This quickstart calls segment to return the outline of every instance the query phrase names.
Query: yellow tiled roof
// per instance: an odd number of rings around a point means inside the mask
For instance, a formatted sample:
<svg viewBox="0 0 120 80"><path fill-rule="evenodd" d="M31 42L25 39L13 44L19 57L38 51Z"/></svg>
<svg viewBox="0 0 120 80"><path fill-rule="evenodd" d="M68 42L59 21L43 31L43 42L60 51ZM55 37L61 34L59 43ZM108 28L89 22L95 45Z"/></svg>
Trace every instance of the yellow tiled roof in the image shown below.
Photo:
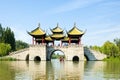
<svg viewBox="0 0 120 80"><path fill-rule="evenodd" d="M36 29L28 33L31 35L35 35L33 36L38 35L45 35L46 33L39 27L36 28Z"/></svg>
<svg viewBox="0 0 120 80"><path fill-rule="evenodd" d="M59 28L57 23L57 27L53 28L52 31L53 32L63 32L63 31L60 27Z"/></svg>
<svg viewBox="0 0 120 80"><path fill-rule="evenodd" d="M52 32L63 32L63 30L59 27L55 27L57 28L52 29Z"/></svg>
<svg viewBox="0 0 120 80"><path fill-rule="evenodd" d="M63 37L65 38L61 40L63 41L68 41L69 39L69 37Z"/></svg>
<svg viewBox="0 0 120 80"><path fill-rule="evenodd" d="M53 41L51 37L49 36L48 36L44 39L47 41Z"/></svg>
<svg viewBox="0 0 120 80"><path fill-rule="evenodd" d="M54 34L50 36L53 38L57 38L55 39L62 38L65 36L63 34Z"/></svg>
<svg viewBox="0 0 120 80"><path fill-rule="evenodd" d="M70 35L80 35L84 34L84 32L75 27L74 27L67 33Z"/></svg>

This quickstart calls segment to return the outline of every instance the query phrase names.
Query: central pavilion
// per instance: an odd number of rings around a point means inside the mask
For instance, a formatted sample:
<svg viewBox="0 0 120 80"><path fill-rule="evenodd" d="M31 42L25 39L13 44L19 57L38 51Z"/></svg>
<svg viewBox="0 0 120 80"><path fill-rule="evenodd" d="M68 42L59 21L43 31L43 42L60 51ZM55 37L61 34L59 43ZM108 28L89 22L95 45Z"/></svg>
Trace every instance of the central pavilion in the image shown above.
<svg viewBox="0 0 120 80"><path fill-rule="evenodd" d="M27 33L32 36L32 42L33 46L35 44L47 44L52 43L53 47L54 45L54 41L57 40L55 41L60 41L61 42L60 46L62 46L63 43L67 43L69 45L75 43L73 44L77 44L80 45L81 43L81 38L84 33L83 31L77 28L75 22L73 28L66 32L66 34L64 34L64 32L62 28L61 29L57 23L57 26L55 28L51 29L50 29L52 33L53 34L47 35L45 31L41 29L40 24L41 23L39 23L37 28L33 30L30 32Z"/></svg>

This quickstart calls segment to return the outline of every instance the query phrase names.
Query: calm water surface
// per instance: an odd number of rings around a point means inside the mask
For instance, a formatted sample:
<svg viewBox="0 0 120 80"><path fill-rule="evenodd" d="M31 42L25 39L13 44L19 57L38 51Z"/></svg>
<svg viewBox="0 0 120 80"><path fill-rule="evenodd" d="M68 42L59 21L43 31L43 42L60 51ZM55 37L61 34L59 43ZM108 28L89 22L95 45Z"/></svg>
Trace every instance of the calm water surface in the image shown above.
<svg viewBox="0 0 120 80"><path fill-rule="evenodd" d="M85 61L75 62L69 61L61 62L58 60L52 60L51 62L49 61L45 62L47 61L36 62L32 61L27 62L25 61L0 61L0 80L120 80L120 62L116 62L94 61L83 62Z"/></svg>

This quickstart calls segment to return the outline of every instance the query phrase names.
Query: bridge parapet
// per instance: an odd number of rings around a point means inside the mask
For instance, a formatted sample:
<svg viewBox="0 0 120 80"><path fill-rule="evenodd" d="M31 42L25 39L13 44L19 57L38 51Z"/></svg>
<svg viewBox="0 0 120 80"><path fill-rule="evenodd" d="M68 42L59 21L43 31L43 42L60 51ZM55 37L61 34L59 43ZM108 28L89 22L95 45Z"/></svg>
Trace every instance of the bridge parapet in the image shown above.
<svg viewBox="0 0 120 80"><path fill-rule="evenodd" d="M77 48L78 47L83 47L82 43L81 45L71 44L72 45L68 45L58 46L47 46L49 49L49 47L56 48L64 48L73 47Z"/></svg>
<svg viewBox="0 0 120 80"><path fill-rule="evenodd" d="M47 45L45 44L38 44L34 45L30 45L30 47L42 47Z"/></svg>
<svg viewBox="0 0 120 80"><path fill-rule="evenodd" d="M16 51L10 53L9 55L17 54L25 51L29 50L29 48L24 48L26 49L23 49Z"/></svg>

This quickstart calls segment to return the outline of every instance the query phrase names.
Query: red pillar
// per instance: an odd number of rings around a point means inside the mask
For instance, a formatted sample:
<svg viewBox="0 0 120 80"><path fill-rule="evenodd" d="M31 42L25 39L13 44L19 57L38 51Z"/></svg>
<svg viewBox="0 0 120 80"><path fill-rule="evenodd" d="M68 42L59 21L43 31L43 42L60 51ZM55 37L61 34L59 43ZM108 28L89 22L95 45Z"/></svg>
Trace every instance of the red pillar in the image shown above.
<svg viewBox="0 0 120 80"><path fill-rule="evenodd" d="M81 37L80 40L79 44L81 44Z"/></svg>
<svg viewBox="0 0 120 80"><path fill-rule="evenodd" d="M80 38L78 38L78 46L80 43Z"/></svg>
<svg viewBox="0 0 120 80"><path fill-rule="evenodd" d="M71 43L71 38L69 36L69 46Z"/></svg>
<svg viewBox="0 0 120 80"><path fill-rule="evenodd" d="M42 45L43 43L43 36L42 38Z"/></svg>
<svg viewBox="0 0 120 80"><path fill-rule="evenodd" d="M54 40L53 42L53 47L54 45Z"/></svg>
<svg viewBox="0 0 120 80"><path fill-rule="evenodd" d="M34 37L32 37L32 43L34 46Z"/></svg>
<svg viewBox="0 0 120 80"><path fill-rule="evenodd" d="M43 43L45 43L45 39L43 39Z"/></svg>
<svg viewBox="0 0 120 80"><path fill-rule="evenodd" d="M62 39L61 41L61 45L59 46L62 46Z"/></svg>
<svg viewBox="0 0 120 80"><path fill-rule="evenodd" d="M80 37L78 43L80 46L81 42L81 38Z"/></svg>
<svg viewBox="0 0 120 80"><path fill-rule="evenodd" d="M36 40L35 39L35 44L37 44Z"/></svg>

